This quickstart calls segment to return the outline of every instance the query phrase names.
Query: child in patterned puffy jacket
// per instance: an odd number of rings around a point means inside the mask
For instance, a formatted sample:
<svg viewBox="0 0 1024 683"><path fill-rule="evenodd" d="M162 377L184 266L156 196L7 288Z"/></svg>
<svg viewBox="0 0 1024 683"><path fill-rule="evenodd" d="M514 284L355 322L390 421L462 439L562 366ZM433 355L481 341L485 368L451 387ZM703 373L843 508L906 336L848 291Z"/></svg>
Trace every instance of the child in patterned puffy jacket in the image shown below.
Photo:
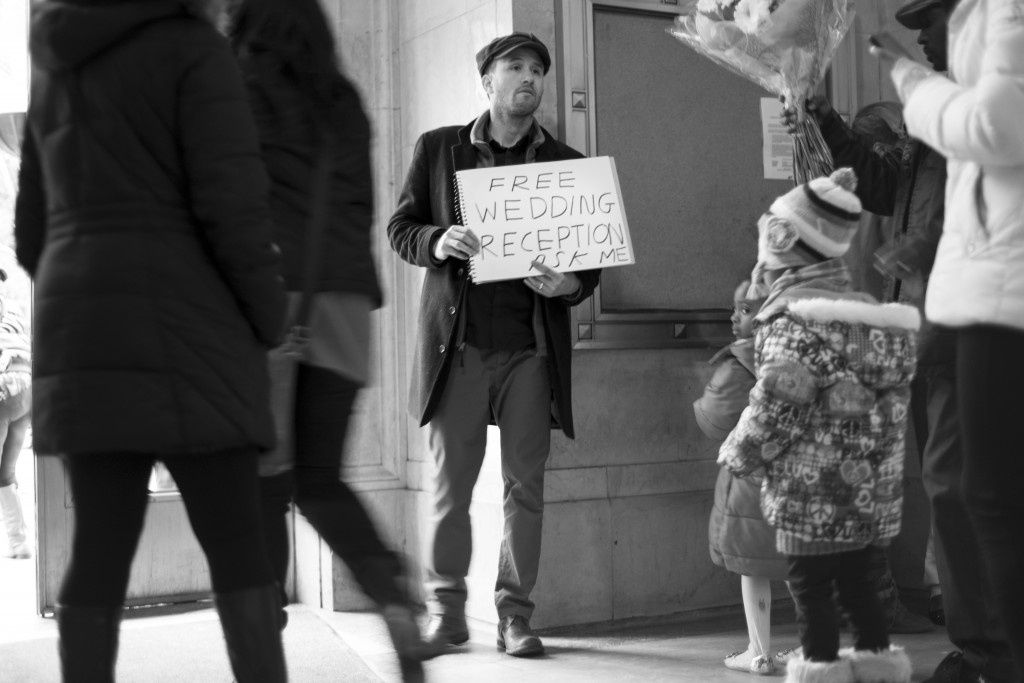
<svg viewBox="0 0 1024 683"><path fill-rule="evenodd" d="M921 320L916 308L899 304L882 304L850 289L850 273L841 260L855 234L861 206L853 193L857 177L847 168L797 187L776 200L759 220L758 262L753 279L768 284L768 296L755 320L755 366L758 379L739 422L720 448L719 461L740 477L764 470L761 506L767 523L775 529L776 549L788 557L790 587L796 602L802 654L787 663L787 681L806 683L910 683L911 665L903 649L890 644L883 608L866 568L900 530L904 444L910 381L915 371L915 336ZM833 597L836 593L855 630L854 648L839 650L839 614Z"/></svg>

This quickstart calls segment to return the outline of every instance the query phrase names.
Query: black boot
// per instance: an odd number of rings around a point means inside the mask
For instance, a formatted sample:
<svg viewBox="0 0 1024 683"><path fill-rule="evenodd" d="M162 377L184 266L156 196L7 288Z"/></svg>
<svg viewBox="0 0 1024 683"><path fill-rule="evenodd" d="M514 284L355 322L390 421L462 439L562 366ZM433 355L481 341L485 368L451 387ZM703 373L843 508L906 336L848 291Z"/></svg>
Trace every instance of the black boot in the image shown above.
<svg viewBox="0 0 1024 683"><path fill-rule="evenodd" d="M123 610L120 606L112 608L78 607L57 605L55 611L60 639L59 648L63 683L113 683L119 639L119 628Z"/></svg>
<svg viewBox="0 0 1024 683"><path fill-rule="evenodd" d="M284 683L287 678L279 621L281 609L279 586L273 585L215 595L215 603L224 633L232 669L238 683Z"/></svg>

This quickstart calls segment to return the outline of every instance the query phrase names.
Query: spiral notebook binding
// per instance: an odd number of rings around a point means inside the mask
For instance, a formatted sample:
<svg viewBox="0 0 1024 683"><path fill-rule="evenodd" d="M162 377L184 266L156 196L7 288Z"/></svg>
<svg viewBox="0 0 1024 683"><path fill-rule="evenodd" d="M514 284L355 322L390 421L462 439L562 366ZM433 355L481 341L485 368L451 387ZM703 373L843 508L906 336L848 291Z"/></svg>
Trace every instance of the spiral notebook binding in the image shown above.
<svg viewBox="0 0 1024 683"><path fill-rule="evenodd" d="M454 181L454 189L456 198L455 205L455 215L458 224L465 226L464 215L465 209L463 201L463 197L462 184L457 171L453 173ZM469 277L472 282L476 283L475 262L475 257L471 257L468 262L468 271Z"/></svg>

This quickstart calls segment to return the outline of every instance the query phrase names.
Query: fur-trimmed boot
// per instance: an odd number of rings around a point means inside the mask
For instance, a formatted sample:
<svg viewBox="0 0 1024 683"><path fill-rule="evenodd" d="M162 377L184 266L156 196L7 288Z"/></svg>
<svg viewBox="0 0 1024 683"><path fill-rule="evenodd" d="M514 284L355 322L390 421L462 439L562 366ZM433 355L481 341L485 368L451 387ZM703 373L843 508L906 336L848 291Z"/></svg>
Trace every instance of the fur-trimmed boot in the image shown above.
<svg viewBox="0 0 1024 683"><path fill-rule="evenodd" d="M32 557L32 548L27 536L27 531L21 502L16 484L11 484L7 486L0 487L0 512L8 540L9 551L3 552L4 556L17 559L27 559Z"/></svg>
<svg viewBox="0 0 1024 683"><path fill-rule="evenodd" d="M888 650L878 652L867 650L854 650L850 648L845 648L840 651L840 656L850 662L853 670L854 679L856 683L910 683L912 671L912 665L903 647L892 645Z"/></svg>
<svg viewBox="0 0 1024 683"><path fill-rule="evenodd" d="M807 661L802 654L787 661L786 668L786 676L785 683L854 683L855 679L850 661L844 657L832 662Z"/></svg>

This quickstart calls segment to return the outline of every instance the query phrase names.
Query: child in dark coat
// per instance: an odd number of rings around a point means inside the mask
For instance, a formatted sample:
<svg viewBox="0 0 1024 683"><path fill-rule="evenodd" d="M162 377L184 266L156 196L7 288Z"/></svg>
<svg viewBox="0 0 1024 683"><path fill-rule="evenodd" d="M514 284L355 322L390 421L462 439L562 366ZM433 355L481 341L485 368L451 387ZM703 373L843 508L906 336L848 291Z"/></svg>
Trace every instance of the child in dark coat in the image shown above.
<svg viewBox="0 0 1024 683"><path fill-rule="evenodd" d="M724 663L727 668L762 675L774 673L776 666L775 656L770 653L771 580L784 580L787 576L786 559L775 550L774 532L765 522L759 506L760 487L763 477L757 476L738 478L723 466L716 483L714 504L709 523L709 550L715 564L740 575L744 608L749 636L748 647L726 657ZM745 281L735 290L732 320L736 341L718 352L710 361L716 369L703 394L693 405L696 421L703 433L711 439L724 440L737 423L748 402L749 391L755 386L753 323L767 292L766 286Z"/></svg>

